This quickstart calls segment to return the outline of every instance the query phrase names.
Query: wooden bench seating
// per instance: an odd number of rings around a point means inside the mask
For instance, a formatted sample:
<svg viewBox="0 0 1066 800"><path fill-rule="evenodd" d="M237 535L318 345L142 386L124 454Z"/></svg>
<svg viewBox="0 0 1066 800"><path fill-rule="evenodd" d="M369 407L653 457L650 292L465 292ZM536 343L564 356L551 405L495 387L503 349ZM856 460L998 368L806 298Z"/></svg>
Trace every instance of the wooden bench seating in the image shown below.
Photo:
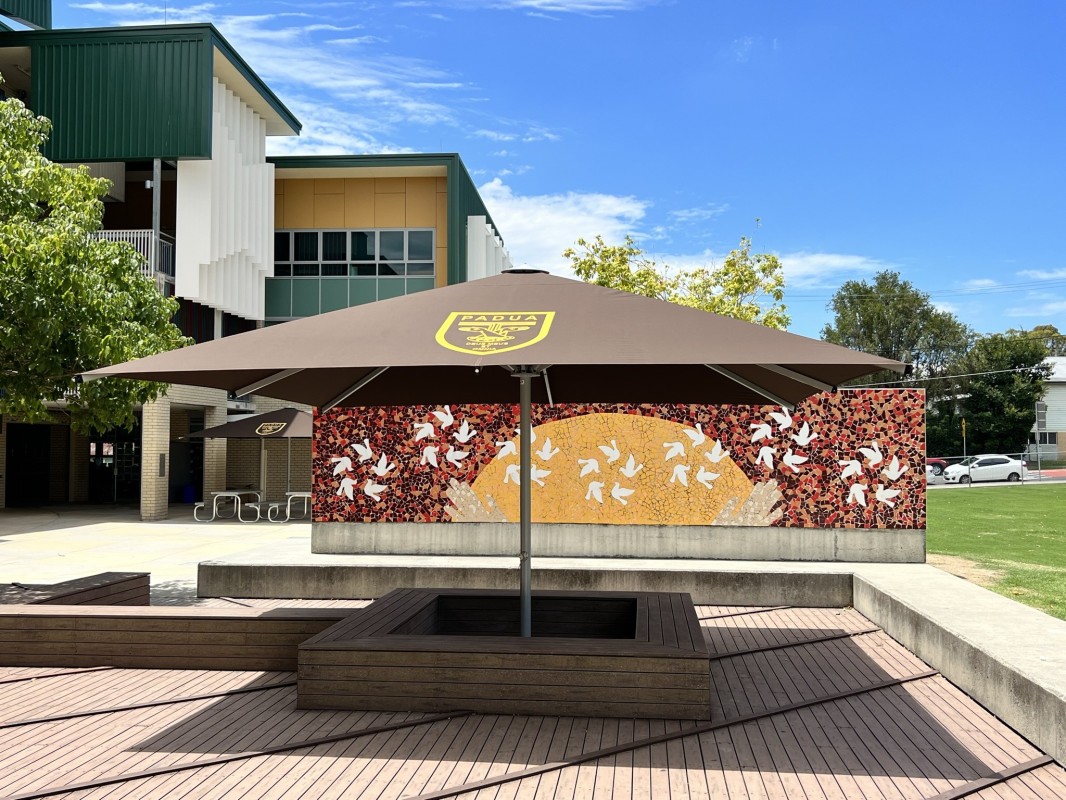
<svg viewBox="0 0 1066 800"><path fill-rule="evenodd" d="M398 589L299 646L298 707L311 709L411 710L427 712L465 710L498 713L703 719L709 712L710 679L707 647L690 598L681 594L630 592L533 592L533 638L517 637L518 594L504 591Z"/></svg>
<svg viewBox="0 0 1066 800"><path fill-rule="evenodd" d="M237 609L165 607L103 607L44 605L0 606L0 666L108 666L134 668L260 670L296 670L297 644L352 615L352 608Z"/></svg>
<svg viewBox="0 0 1066 800"><path fill-rule="evenodd" d="M8 584L0 587L0 605L20 604L109 605L146 606L150 603L150 573L106 572L54 584Z"/></svg>

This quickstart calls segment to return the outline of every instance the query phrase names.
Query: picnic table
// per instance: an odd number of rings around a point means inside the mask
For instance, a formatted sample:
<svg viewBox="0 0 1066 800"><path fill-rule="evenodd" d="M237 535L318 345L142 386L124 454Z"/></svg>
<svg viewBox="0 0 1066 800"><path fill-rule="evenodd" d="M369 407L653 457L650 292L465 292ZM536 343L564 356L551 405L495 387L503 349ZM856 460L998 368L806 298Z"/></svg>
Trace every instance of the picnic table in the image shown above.
<svg viewBox="0 0 1066 800"><path fill-rule="evenodd" d="M283 503L270 504L267 513L268 519L273 522L286 522L291 520L294 500L302 500L302 512L299 518L303 518L307 516L311 497L311 491L290 491L285 493L287 498L284 504ZM281 506L284 505L285 513L284 519L281 516Z"/></svg>
<svg viewBox="0 0 1066 800"><path fill-rule="evenodd" d="M259 491L247 489L227 489L211 492L211 517L201 518L197 513L206 508L207 501L197 503L194 507L193 514L195 521L206 522L220 518L231 518L235 516L242 522L259 521L260 514L261 495ZM255 519L245 519L242 513L242 508L252 508L255 512ZM229 514L222 513L222 509L228 505L228 501L233 501L233 512ZM245 502L244 497L254 497L251 501Z"/></svg>

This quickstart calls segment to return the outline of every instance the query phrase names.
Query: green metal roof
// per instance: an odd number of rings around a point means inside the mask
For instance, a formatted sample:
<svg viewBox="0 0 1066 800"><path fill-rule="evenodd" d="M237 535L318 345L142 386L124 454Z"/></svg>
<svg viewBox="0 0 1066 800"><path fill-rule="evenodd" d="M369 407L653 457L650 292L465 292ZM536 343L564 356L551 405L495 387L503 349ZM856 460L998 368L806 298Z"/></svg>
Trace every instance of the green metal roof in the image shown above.
<svg viewBox="0 0 1066 800"><path fill-rule="evenodd" d="M433 167L444 167L446 171L448 207L448 284L464 282L467 278L467 244L466 221L468 216L484 216L495 231L500 234L460 156L456 153L434 154L402 154L323 156L268 156L267 161L274 164L276 170L285 172L277 177L294 177L293 171L345 170Z"/></svg>
<svg viewBox="0 0 1066 800"><path fill-rule="evenodd" d="M55 161L99 161L150 158L207 158L211 157L212 77L217 77L266 121L268 134L296 134L300 123L210 23L120 28L54 30L0 33L0 47L28 46L31 50L32 80L29 103L35 112L53 120L53 132L45 154Z"/></svg>
<svg viewBox="0 0 1066 800"><path fill-rule="evenodd" d="M51 0L0 0L0 14L16 20L32 27L46 29L51 28L52 13ZM6 26L0 26L0 30L11 30Z"/></svg>

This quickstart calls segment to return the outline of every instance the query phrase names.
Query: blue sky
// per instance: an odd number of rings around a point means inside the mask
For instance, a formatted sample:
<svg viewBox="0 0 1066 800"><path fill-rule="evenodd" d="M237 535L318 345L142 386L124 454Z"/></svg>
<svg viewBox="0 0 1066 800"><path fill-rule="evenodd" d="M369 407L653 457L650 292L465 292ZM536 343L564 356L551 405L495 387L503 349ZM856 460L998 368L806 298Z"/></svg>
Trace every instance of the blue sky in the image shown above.
<svg viewBox="0 0 1066 800"><path fill-rule="evenodd" d="M753 237L755 251L776 253L784 263L793 331L814 337L831 317L825 305L840 283L892 268L982 334L1049 323L1066 330L1066 103L1066 5L1059 0L804 2L789 0L413 0L406 2L69 2L54 0L55 27L212 21L305 125L301 138L270 140L271 153L459 152L475 179L515 261L566 274L561 252L580 237L620 242L628 232L655 260L680 267L717 263L745 235Z"/></svg>

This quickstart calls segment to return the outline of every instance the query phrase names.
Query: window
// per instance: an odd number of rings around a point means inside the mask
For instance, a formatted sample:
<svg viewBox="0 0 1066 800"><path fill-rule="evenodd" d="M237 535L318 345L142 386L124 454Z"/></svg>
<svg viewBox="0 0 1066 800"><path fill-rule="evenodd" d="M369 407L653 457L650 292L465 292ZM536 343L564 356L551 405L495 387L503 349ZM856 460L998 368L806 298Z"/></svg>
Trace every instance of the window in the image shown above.
<svg viewBox="0 0 1066 800"><path fill-rule="evenodd" d="M435 229L364 229L362 230L276 231L274 245L275 255L274 278L267 280L266 319L279 320L307 316L429 289L435 287Z"/></svg>
<svg viewBox="0 0 1066 800"><path fill-rule="evenodd" d="M431 277L435 274L435 230L408 229L400 230L303 231L275 231L275 277L295 277L342 276L367 278L408 276Z"/></svg>
<svg viewBox="0 0 1066 800"><path fill-rule="evenodd" d="M1040 445L1057 445L1057 432L1049 432L1043 431L1038 434L1033 434L1038 440L1036 443Z"/></svg>

